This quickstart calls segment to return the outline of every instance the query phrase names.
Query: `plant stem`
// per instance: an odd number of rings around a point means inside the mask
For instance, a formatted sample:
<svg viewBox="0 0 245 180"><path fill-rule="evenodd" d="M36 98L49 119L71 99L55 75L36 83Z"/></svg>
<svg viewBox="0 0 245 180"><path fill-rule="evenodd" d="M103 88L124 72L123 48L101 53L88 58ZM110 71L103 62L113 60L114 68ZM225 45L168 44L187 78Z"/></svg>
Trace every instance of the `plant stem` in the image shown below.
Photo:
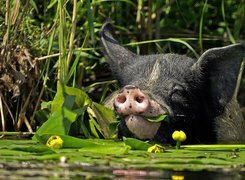
<svg viewBox="0 0 245 180"><path fill-rule="evenodd" d="M176 141L176 149L180 149L181 142L180 141Z"/></svg>
<svg viewBox="0 0 245 180"><path fill-rule="evenodd" d="M5 131L6 131L6 126L5 122L4 111L2 101L2 96L0 96L0 108L1 120L2 130Z"/></svg>
<svg viewBox="0 0 245 180"><path fill-rule="evenodd" d="M11 15L10 10L10 0L6 0L6 8L5 23L6 27L7 25L7 30L5 35L4 36L2 41L2 45L3 49L2 48L1 55L5 56L4 55L6 50L6 47L9 43L9 41L11 30L10 13ZM5 62L7 58L2 58L4 59L3 62Z"/></svg>
<svg viewBox="0 0 245 180"><path fill-rule="evenodd" d="M59 0L58 2L59 16L59 35L58 40L59 38L59 49L60 53L59 60L58 79L62 82L64 82L67 74L67 70L66 65L67 65L66 60L66 56L65 39L65 6L65 2L64 4L63 0Z"/></svg>
<svg viewBox="0 0 245 180"><path fill-rule="evenodd" d="M76 23L77 9L77 0L74 0L73 3L73 10L72 23L72 27L70 36L69 45L69 51L67 59L67 72L69 71L69 67L71 60L73 52L73 46L75 34L76 27Z"/></svg>
<svg viewBox="0 0 245 180"><path fill-rule="evenodd" d="M12 136L10 135L32 135L36 133L32 132L5 132L1 131L0 134L0 136L8 135Z"/></svg>

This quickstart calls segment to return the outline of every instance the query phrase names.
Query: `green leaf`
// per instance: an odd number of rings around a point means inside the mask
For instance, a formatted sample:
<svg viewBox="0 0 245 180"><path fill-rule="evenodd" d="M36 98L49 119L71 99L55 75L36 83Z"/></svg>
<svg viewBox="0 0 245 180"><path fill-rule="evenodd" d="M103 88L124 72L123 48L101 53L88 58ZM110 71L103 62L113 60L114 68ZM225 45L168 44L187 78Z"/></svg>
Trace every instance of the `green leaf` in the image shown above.
<svg viewBox="0 0 245 180"><path fill-rule="evenodd" d="M129 146L125 146L121 147L117 145L115 146L96 146L86 147L79 149L79 152L87 152L101 154L124 154L129 153L127 152L131 149L130 148Z"/></svg>
<svg viewBox="0 0 245 180"><path fill-rule="evenodd" d="M49 102L43 101L41 104L41 109L43 109L50 108L52 101L47 101Z"/></svg>
<svg viewBox="0 0 245 180"><path fill-rule="evenodd" d="M78 106L74 108L76 108L85 106L91 103L92 102L88 95L83 91L80 89L72 87L65 86L64 84L60 83L58 83L57 88L57 92L51 105L51 111L52 113L60 109L61 109L65 102L65 100L68 101L67 104L68 106L70 102L66 99L67 95L74 96L75 98L75 105ZM71 97L68 98L71 100Z"/></svg>
<svg viewBox="0 0 245 180"><path fill-rule="evenodd" d="M43 124L46 120L47 122L47 120L49 116L49 112L47 110L43 109L43 110L36 111L35 113L35 117L36 121L37 121L41 124Z"/></svg>
<svg viewBox="0 0 245 180"><path fill-rule="evenodd" d="M50 137L54 135L59 136L63 141L63 148L78 148L92 146L96 145L96 143L87 139L82 139L74 137L67 135L60 134L44 133L46 134L38 135L37 137L38 141L42 143L42 144L46 144L46 143L49 138Z"/></svg>
<svg viewBox="0 0 245 180"><path fill-rule="evenodd" d="M83 133L85 137L89 138L93 137L90 132L89 130L89 126L88 128L85 121L88 119L85 119L84 115L86 110L87 110L87 106L86 106L82 108L79 108L82 110L76 109L78 110L74 110L74 112L78 113L78 117L79 116L74 126L75 126L75 132L80 132L80 133L82 132Z"/></svg>
<svg viewBox="0 0 245 180"><path fill-rule="evenodd" d="M58 135L56 134L58 136L63 140L63 148L79 148L79 152L86 152L100 154L124 154L128 152L129 149L130 151L130 146L125 145L125 143L121 141L108 140L98 139L84 139L76 138L71 136L65 135ZM47 141L49 137L50 137L55 134L42 134L44 135L38 136L38 139L41 143L46 144ZM61 151L57 150L57 152L62 152L62 148Z"/></svg>
<svg viewBox="0 0 245 180"><path fill-rule="evenodd" d="M60 134L67 135L70 129L71 124L76 120L77 116L78 115L74 112L73 112L65 107L63 107L63 108L53 113L47 121L37 130L36 134L40 136L40 135L45 134L57 134L62 135ZM35 134L34 138L36 136Z"/></svg>
<svg viewBox="0 0 245 180"><path fill-rule="evenodd" d="M92 8L90 1L87 1L87 5L86 3L87 9L87 16L88 24L90 35L92 42L93 46L95 46L95 38L94 27L93 23L94 23L93 17Z"/></svg>
<svg viewBox="0 0 245 180"><path fill-rule="evenodd" d="M49 148L43 145L38 144L36 141L28 140L1 140L0 143L0 150L4 149L15 150L19 151L35 153L44 154L49 154L54 152L49 149Z"/></svg>
<svg viewBox="0 0 245 180"><path fill-rule="evenodd" d="M89 126L92 133L96 138L100 138L99 133L98 135L97 129L100 133L101 131L101 130L99 126L93 117L90 115Z"/></svg>
<svg viewBox="0 0 245 180"><path fill-rule="evenodd" d="M72 108L74 104L75 100L75 96L74 96L69 95L65 96L65 98L63 106L71 110L72 110Z"/></svg>
<svg viewBox="0 0 245 180"><path fill-rule="evenodd" d="M110 134L110 130L109 127L112 122L116 122L116 118L114 113L115 112L108 108L107 108L104 106L94 102L91 105L90 113L96 120L103 136L106 138L110 138L110 137L114 136L114 134Z"/></svg>
<svg viewBox="0 0 245 180"><path fill-rule="evenodd" d="M130 146L132 150L141 150L146 151L148 148L152 146L152 145L144 141L139 140L134 138L129 138L123 137L123 141L124 141L126 145Z"/></svg>
<svg viewBox="0 0 245 180"><path fill-rule="evenodd" d="M241 149L245 150L245 144L218 144L214 145L183 145L182 147L189 150L202 150L211 151L209 150L216 151L226 151Z"/></svg>
<svg viewBox="0 0 245 180"><path fill-rule="evenodd" d="M34 0L30 0L30 2L31 6L35 9L36 13L39 13L38 10L36 3L35 4Z"/></svg>
<svg viewBox="0 0 245 180"><path fill-rule="evenodd" d="M116 121L109 124L109 133L111 138L117 138L118 131L118 127L120 124L120 122L118 121Z"/></svg>
<svg viewBox="0 0 245 180"><path fill-rule="evenodd" d="M49 9L53 7L58 1L59 0L52 0L48 6L47 9Z"/></svg>
<svg viewBox="0 0 245 180"><path fill-rule="evenodd" d="M161 115L157 117L147 117L147 120L151 122L156 122L167 121L168 123L168 115Z"/></svg>

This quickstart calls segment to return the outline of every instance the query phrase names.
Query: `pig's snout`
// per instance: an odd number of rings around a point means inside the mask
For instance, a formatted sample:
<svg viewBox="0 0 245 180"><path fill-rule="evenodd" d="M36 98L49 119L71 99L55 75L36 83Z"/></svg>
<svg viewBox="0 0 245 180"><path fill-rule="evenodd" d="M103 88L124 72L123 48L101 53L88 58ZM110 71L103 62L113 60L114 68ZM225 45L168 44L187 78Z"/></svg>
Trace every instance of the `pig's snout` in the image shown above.
<svg viewBox="0 0 245 180"><path fill-rule="evenodd" d="M136 114L142 113L148 110L149 106L149 98L138 88L134 86L128 85L129 86L125 86L123 90L117 95L114 101L114 105L116 112L123 115Z"/></svg>

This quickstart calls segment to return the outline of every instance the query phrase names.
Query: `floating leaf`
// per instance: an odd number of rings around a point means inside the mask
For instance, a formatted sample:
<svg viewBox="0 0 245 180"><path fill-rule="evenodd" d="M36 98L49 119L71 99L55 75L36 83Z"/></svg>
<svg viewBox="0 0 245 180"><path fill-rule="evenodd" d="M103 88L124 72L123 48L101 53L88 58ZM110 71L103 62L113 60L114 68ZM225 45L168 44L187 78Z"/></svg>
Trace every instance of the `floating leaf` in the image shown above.
<svg viewBox="0 0 245 180"><path fill-rule="evenodd" d="M66 135L56 135L48 134L44 134L38 137L38 138L40 142L45 143L47 140L47 143L53 140L57 140L57 136L58 137L63 141L62 147L63 145L63 148L79 148L79 151L82 152L86 152L100 154L123 154L127 153L131 146L125 145L125 143L121 141L110 140L96 139L82 139ZM56 144L55 141L54 144ZM58 149L60 148L55 148Z"/></svg>
<svg viewBox="0 0 245 180"><path fill-rule="evenodd" d="M133 138L129 138L123 137L123 142L124 140L125 144L130 146L132 150L142 150L147 151L148 148L151 147L151 144L147 143L148 142L143 141Z"/></svg>

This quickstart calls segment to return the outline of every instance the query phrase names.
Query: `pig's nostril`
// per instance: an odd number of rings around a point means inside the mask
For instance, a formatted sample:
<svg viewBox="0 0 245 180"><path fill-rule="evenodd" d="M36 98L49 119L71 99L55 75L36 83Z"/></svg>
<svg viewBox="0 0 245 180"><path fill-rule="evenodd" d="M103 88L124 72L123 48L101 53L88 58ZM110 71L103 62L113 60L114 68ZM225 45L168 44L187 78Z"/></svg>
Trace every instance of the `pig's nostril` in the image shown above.
<svg viewBox="0 0 245 180"><path fill-rule="evenodd" d="M116 100L117 100L118 103L124 103L126 100L126 96L123 95L119 95Z"/></svg>
<svg viewBox="0 0 245 180"><path fill-rule="evenodd" d="M136 96L135 99L136 102L141 103L144 101L145 97L143 96Z"/></svg>

